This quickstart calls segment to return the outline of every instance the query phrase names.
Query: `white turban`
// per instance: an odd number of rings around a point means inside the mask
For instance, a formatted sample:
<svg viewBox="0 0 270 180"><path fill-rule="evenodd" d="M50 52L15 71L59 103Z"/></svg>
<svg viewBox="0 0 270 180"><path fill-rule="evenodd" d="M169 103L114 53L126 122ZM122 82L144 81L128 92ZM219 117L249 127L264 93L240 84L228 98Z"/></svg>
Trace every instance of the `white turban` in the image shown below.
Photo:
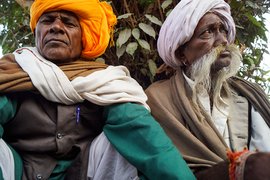
<svg viewBox="0 0 270 180"><path fill-rule="evenodd" d="M229 43L233 43L235 36L235 24L233 18L231 17L230 6L223 0L181 0L169 15L162 26L160 31L158 40L157 45L158 51L160 56L166 64L174 68L178 68L182 63L175 55L175 50L182 45L190 40L199 21L207 12L214 12L224 21L225 27L228 32L228 39Z"/></svg>

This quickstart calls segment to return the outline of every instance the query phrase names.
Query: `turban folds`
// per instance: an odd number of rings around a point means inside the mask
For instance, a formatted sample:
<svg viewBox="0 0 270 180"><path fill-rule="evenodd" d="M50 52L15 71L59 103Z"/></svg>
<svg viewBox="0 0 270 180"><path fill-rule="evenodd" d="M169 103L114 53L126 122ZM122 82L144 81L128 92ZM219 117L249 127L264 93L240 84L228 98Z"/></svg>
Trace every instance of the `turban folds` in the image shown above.
<svg viewBox="0 0 270 180"><path fill-rule="evenodd" d="M178 68L183 63L174 55L177 48L189 41L193 35L196 27L201 18L208 12L213 12L219 16L223 21L228 32L228 38L229 43L233 43L235 36L236 31L235 28L235 24L231 16L230 7L224 0L181 0L169 15L163 24L160 31L158 40L157 44L158 50L160 56L166 64L174 68Z"/></svg>
<svg viewBox="0 0 270 180"><path fill-rule="evenodd" d="M101 2L98 0L35 0L31 7L30 12L31 19L30 20L30 27L33 32L41 15L46 12L62 10L68 11L72 12L77 15L78 19L79 19L82 32L82 42L83 48L81 56L85 58L94 58L102 55L105 51L109 43L111 35L113 32L113 27L117 22L115 14L114 14L111 6L106 2Z"/></svg>

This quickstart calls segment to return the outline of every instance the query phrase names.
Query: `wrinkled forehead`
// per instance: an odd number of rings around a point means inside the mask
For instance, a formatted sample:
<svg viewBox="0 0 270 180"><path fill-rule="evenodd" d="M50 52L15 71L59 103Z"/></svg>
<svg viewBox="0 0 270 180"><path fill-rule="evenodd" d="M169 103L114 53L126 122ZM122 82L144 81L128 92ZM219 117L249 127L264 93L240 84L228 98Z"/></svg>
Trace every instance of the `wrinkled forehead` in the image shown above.
<svg viewBox="0 0 270 180"><path fill-rule="evenodd" d="M62 18L68 19L79 22L79 20L76 14L72 12L64 10L56 10L58 11L53 11L45 12L40 16L39 20L46 17L53 18L59 17Z"/></svg>
<svg viewBox="0 0 270 180"><path fill-rule="evenodd" d="M226 23L222 18L221 16L213 12L207 12L199 21L195 29L195 33L199 29L205 28L211 26L221 26L225 28L226 30L225 26L226 28Z"/></svg>

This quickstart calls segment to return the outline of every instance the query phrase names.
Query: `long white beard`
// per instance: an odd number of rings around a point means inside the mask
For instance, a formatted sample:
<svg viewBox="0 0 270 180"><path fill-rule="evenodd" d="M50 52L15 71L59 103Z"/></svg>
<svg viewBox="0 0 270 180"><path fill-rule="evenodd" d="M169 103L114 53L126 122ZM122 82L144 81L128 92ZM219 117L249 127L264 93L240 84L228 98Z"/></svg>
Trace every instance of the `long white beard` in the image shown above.
<svg viewBox="0 0 270 180"><path fill-rule="evenodd" d="M197 104L197 94L201 93L203 89L207 91L211 96L212 101L213 99L213 104L217 106L221 101L220 96L221 98L221 91L223 92L223 96L230 96L230 90L226 81L229 78L235 75L239 69L241 63L242 57L238 47L235 45L230 45L226 47L218 47L214 49L210 52L199 59L191 66L190 76L194 81L195 85L193 89L192 88L193 94L192 99L193 103ZM213 75L211 75L211 67L218 57L221 52L225 50L225 49L231 52L231 62L229 66L223 68L217 72Z"/></svg>

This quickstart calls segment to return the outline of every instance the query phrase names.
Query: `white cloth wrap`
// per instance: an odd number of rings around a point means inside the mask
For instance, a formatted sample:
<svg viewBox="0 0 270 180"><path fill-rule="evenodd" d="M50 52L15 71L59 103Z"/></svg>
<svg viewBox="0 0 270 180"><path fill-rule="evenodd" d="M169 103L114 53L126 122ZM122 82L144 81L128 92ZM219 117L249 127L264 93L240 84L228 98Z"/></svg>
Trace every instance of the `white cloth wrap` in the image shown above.
<svg viewBox="0 0 270 180"><path fill-rule="evenodd" d="M103 132L98 136L98 137L93 140L90 147L89 158L89 165L88 169L87 176L89 180L139 180L139 178L137 174L137 169L132 165L125 160L115 149L110 143Z"/></svg>
<svg viewBox="0 0 270 180"><path fill-rule="evenodd" d="M27 48L20 48L13 53L17 62L21 67L29 76L33 84L44 97L49 100L55 102L66 104L68 105L73 104L87 100L98 105L108 105L123 102L135 102L144 105L150 111L150 107L146 104L147 98L141 86L132 78L130 76L129 72L125 66L110 66L103 70L97 71L85 77L78 77L71 81L68 78L58 66L42 57L38 52L36 48L29 47Z"/></svg>
<svg viewBox="0 0 270 180"><path fill-rule="evenodd" d="M85 77L78 77L70 82L68 78L60 68L51 62L43 58L38 52L36 48L28 47L30 48L22 48L17 50L13 53L17 62L29 76L33 84L45 98L51 101L70 105L87 100L98 105L108 105L116 103L133 102L141 104L150 111L150 107L146 104L147 98L141 86L131 77L126 67L122 66L110 66L104 70L97 71ZM107 179L120 180L129 179L134 180L138 179L137 173L137 169L126 161L112 146L103 133L95 139L91 145L89 155L88 178L92 180Z"/></svg>
<svg viewBox="0 0 270 180"><path fill-rule="evenodd" d="M177 48L189 41L193 35L196 27L200 19L208 12L214 12L224 21L225 27L228 31L228 39L229 43L233 43L236 33L234 20L231 16L230 7L224 0L181 0L172 11L166 19L161 28L157 44L158 52L160 56L166 64L176 69L182 64L180 60L175 56L175 52Z"/></svg>
<svg viewBox="0 0 270 180"><path fill-rule="evenodd" d="M270 152L270 129L263 118L262 117L259 113L259 112L254 109L254 107L252 107L251 110L251 137L249 149L252 151L269 152Z"/></svg>
<svg viewBox="0 0 270 180"><path fill-rule="evenodd" d="M5 180L14 180L15 178L15 169L14 158L12 152L8 146L4 141L4 140L0 138L0 171L2 171L2 175L4 179Z"/></svg>

